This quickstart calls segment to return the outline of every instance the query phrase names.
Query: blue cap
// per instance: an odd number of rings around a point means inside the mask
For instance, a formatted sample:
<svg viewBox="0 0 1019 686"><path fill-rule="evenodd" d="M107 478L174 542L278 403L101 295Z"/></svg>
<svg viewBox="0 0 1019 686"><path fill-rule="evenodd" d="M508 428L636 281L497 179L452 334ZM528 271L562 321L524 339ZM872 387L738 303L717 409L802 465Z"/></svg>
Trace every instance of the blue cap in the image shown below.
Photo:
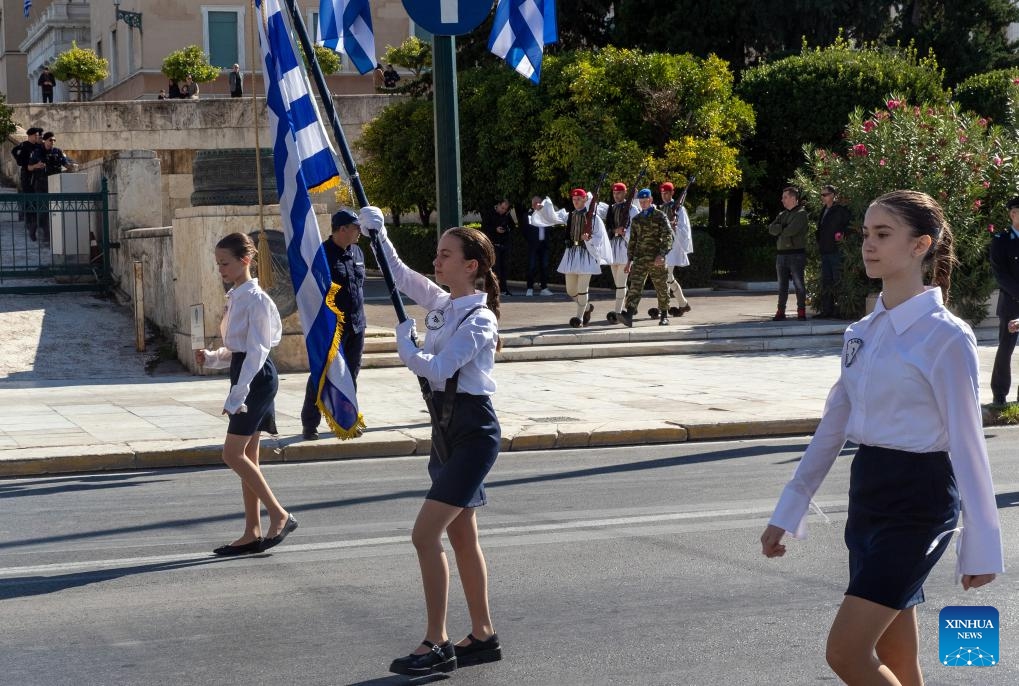
<svg viewBox="0 0 1019 686"><path fill-rule="evenodd" d="M637 192L636 197L639 198L651 198L652 196L651 190L648 188L642 188Z"/></svg>
<svg viewBox="0 0 1019 686"><path fill-rule="evenodd" d="M350 210L344 209L338 211L332 216L331 223L332 230L334 230L346 225L353 224L359 226L359 220L357 215Z"/></svg>

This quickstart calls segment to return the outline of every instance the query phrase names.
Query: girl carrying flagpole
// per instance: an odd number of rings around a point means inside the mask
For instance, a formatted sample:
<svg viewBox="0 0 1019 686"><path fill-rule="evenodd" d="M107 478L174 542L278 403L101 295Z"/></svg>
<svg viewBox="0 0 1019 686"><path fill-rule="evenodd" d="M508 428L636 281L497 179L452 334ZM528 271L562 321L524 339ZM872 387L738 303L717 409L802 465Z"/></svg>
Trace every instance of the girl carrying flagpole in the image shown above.
<svg viewBox="0 0 1019 686"><path fill-rule="evenodd" d="M381 209L369 206L360 210L361 231L368 236L375 230L397 288L429 311L425 322L429 332L422 350L416 346L415 319L407 318L396 329L398 353L409 369L429 382L433 407L452 412L447 421L433 416L433 441L428 467L431 484L411 532L423 581L427 621L424 640L412 653L391 662L390 672L414 676L453 671L458 666L501 660L501 647L490 615L487 565L479 543L476 509L488 503L483 481L496 461L502 433L490 399L496 388L492 373L499 343L498 326L500 285L492 269L495 258L494 247L484 234L474 229L457 227L445 231L439 241L434 262L435 282L404 265L386 235ZM449 570L441 539L445 531L453 549L471 621L471 632L455 646L448 638L446 627ZM474 288L479 278L484 280L485 291ZM442 439L445 454L440 454L436 438Z"/></svg>

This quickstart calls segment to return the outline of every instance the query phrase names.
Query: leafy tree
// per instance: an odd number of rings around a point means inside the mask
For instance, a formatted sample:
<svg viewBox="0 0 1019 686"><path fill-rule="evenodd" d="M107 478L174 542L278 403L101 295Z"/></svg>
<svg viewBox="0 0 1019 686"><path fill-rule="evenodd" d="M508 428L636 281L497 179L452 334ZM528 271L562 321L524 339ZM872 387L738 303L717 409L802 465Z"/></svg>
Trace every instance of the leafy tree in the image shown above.
<svg viewBox="0 0 1019 686"><path fill-rule="evenodd" d="M13 120L13 109L6 104L6 95L0 92L0 139L5 139L16 130L16 126Z"/></svg>
<svg viewBox="0 0 1019 686"><path fill-rule="evenodd" d="M435 154L434 149L433 110L431 102L423 99L411 99L386 107L376 119L366 125L356 146L365 154L366 159L359 167L366 193L374 204L390 208L394 216L398 216L402 211L417 208L422 224L427 224L436 204Z"/></svg>
<svg viewBox="0 0 1019 686"><path fill-rule="evenodd" d="M73 40L71 48L57 56L52 65L51 70L57 80L69 82L71 91L77 93L77 101L82 101L86 93L91 85L106 78L109 73L109 64L107 60L98 56L93 50L86 48L79 48Z"/></svg>
<svg viewBox="0 0 1019 686"><path fill-rule="evenodd" d="M801 54L746 70L736 90L739 95L753 106L757 120L756 133L746 146L747 178L746 188L769 216L777 212L780 191L803 160L803 145L808 144L840 152L846 151L842 137L848 116L858 107L873 109L885 101L888 93L895 92L912 101L941 102L948 98L942 87L942 72L933 56L919 58L914 48L896 49L868 46L857 49L842 37L829 47L812 49L804 45Z"/></svg>
<svg viewBox="0 0 1019 686"><path fill-rule="evenodd" d="M912 0L908 2L893 3L897 9L893 39L904 43L913 42L921 52L933 51L945 68L947 84L957 84L972 75L999 68L1009 67L1019 63L1016 53L1017 43L1008 40L1007 31L1011 23L1019 22L1019 7L1010 0Z"/></svg>
<svg viewBox="0 0 1019 686"><path fill-rule="evenodd" d="M1008 226L1003 204L1014 192L1017 176L1016 162L1019 148L1015 133L993 125L973 114L961 113L956 103L910 104L900 96L890 97L884 105L866 114L861 108L853 113L846 128L846 153L824 148L807 148L808 162L795 178L802 185L816 187L828 183L835 185L859 222L872 199L893 189L914 189L928 193L942 205L955 237L955 250L960 263L952 275L951 298L957 311L965 318L979 320L987 314L983 306L995 286L986 257L988 239L997 226ZM880 287L867 278L861 260L859 232L853 231L841 243L844 265L839 308L845 317L856 317L863 313L865 296Z"/></svg>
<svg viewBox="0 0 1019 686"><path fill-rule="evenodd" d="M321 70L324 75L330 75L336 73L342 65L341 59L338 53L324 46L316 45L314 47L315 56ZM303 49L298 50L306 70L309 67L307 59Z"/></svg>
<svg viewBox="0 0 1019 686"><path fill-rule="evenodd" d="M193 45L173 52L165 58L162 64L161 71L168 79L183 82L189 74L195 82L204 83L215 79L221 74L221 68L209 64L207 55L197 45Z"/></svg>
<svg viewBox="0 0 1019 686"><path fill-rule="evenodd" d="M613 179L633 179L642 166L647 163L647 180L682 182L688 174L698 175L694 195L732 187L740 182L737 145L754 127L753 111L732 92L732 75L721 58L700 59L689 55L648 54L609 47L598 51L580 51L547 60L541 85L547 105L540 113L541 133L532 144L536 179L556 185L564 194L571 185L590 183L606 170Z"/></svg>
<svg viewBox="0 0 1019 686"><path fill-rule="evenodd" d="M617 45L650 51L678 53L687 52L703 57L714 54L729 62L737 75L745 67L767 59L776 59L798 51L804 39L813 44L829 44L842 34L851 39L860 42L878 39L890 20L892 3L885 0L854 0L846 2L833 2L829 0L800 0L792 5L756 0L730 0L724 3L711 0L621 0L615 3L613 42Z"/></svg>
<svg viewBox="0 0 1019 686"><path fill-rule="evenodd" d="M1009 68L975 75L965 80L956 87L953 98L962 108L989 118L994 122L1001 123L1007 121L1010 115L1009 99L1019 81L1019 68Z"/></svg>
<svg viewBox="0 0 1019 686"><path fill-rule="evenodd" d="M413 96L421 96L431 92L432 80L431 74L432 58L432 45L412 35L397 47L387 46L381 62L391 64L409 69L414 75L412 80L405 84L389 91L393 92L409 94Z"/></svg>

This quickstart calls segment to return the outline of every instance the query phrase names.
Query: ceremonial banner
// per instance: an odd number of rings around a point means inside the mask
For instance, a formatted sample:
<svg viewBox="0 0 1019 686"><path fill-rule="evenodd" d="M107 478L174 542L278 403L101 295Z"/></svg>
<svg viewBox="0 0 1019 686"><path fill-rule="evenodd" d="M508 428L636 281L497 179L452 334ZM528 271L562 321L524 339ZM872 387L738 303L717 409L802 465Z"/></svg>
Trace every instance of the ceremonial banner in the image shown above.
<svg viewBox="0 0 1019 686"><path fill-rule="evenodd" d="M323 126L305 74L292 44L288 27L277 0L255 0L264 68L269 127L274 138L273 153L283 232L286 240L291 275L306 343L312 377L319 379L317 404L332 430L341 438L358 437L366 427L358 410L354 384L339 344L344 322L342 313L335 309L333 297L338 286L332 283L309 192L337 186L339 177L334 154Z"/></svg>
<svg viewBox="0 0 1019 686"><path fill-rule="evenodd" d="M499 0L488 47L492 53L503 59L519 73L537 84L539 82L544 46L558 41L555 0Z"/></svg>
<svg viewBox="0 0 1019 686"><path fill-rule="evenodd" d="M321 0L319 15L319 44L347 55L361 74L365 74L376 68L375 43L371 15L368 0Z"/></svg>

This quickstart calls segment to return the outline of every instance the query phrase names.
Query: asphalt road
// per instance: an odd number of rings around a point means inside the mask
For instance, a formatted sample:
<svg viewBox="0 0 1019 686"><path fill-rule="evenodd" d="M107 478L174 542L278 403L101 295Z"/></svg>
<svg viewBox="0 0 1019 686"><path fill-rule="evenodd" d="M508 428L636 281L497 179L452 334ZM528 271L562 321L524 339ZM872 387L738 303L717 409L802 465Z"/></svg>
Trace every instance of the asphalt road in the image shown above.
<svg viewBox="0 0 1019 686"><path fill-rule="evenodd" d="M409 530L426 482L422 458L396 459L269 466L266 472L279 497L300 519L300 528L280 548L261 556L219 561L206 552L240 533L240 497L237 479L225 469L117 473L0 481L0 685L102 684L403 684L408 679L386 674L389 659L409 652L423 634L423 604ZM823 661L823 641L846 583L846 553L842 542L849 460L840 458L817 498L831 522L815 517L808 542L792 542L784 560L762 558L756 539L806 440L787 439L502 455L489 481L490 505L479 515L490 565L493 612L506 657L502 662L453 672L450 683L491 685L654 684L720 686L838 683ZM952 582L954 555L950 552L932 573L920 612L922 660L929 686L1015 684L1019 679L1019 601L1015 577L1006 575L984 589L965 593ZM995 605L1001 613L1001 664L992 668L949 668L938 664L937 613L945 605ZM1019 429L991 429L988 434L1010 565L1019 563L1019 460L1014 449ZM469 629L455 570L451 590L450 632L457 639Z"/></svg>

